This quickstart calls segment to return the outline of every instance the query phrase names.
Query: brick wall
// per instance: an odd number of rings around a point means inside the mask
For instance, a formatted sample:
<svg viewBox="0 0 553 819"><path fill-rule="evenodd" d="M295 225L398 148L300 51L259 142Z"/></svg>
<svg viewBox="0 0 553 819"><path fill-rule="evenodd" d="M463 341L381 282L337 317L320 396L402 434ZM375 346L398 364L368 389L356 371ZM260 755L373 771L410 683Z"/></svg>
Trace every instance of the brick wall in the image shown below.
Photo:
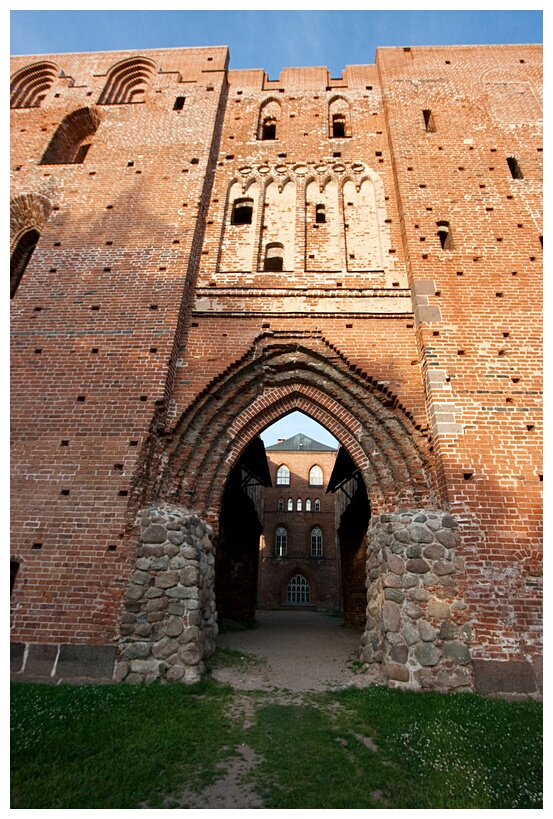
<svg viewBox="0 0 553 819"><path fill-rule="evenodd" d="M404 238L412 280L433 282L427 305L438 311L430 322L419 321L416 331L439 470L440 496L462 523L466 573L462 581L465 599L475 611L475 642L472 656L500 659L529 657L540 652L541 454L541 297L542 233L541 208L542 176L541 49L532 45L477 48L392 49L379 51L378 60L388 116L388 135L395 157L396 183L402 209ZM443 250L436 234L438 220L449 221L454 246ZM422 109L432 110L436 131L427 134ZM507 159L516 158L524 178L513 178Z"/></svg>
<svg viewBox="0 0 553 819"><path fill-rule="evenodd" d="M450 510L460 526L458 589L472 615L472 655L477 661L529 663L541 654L541 334L542 196L541 49L533 46L378 49L376 65L347 67L337 80L323 68L289 68L271 82L262 70L228 71L226 47L13 58L11 258L23 259L33 229L40 237L11 302L13 497L11 558L18 567L12 595L13 639L18 643L114 645L136 546L135 516L139 509L159 501L193 508L216 527L228 472L252 437L285 412L301 408L326 425L349 451L362 474L373 513L393 512L399 508ZM233 204L239 198L251 200L251 224L233 224ZM282 256L282 270L267 269L268 246ZM334 131L335 114L344 130Z"/></svg>
<svg viewBox="0 0 553 819"><path fill-rule="evenodd" d="M314 451L269 451L267 455L272 482L272 487L265 489L263 504L263 537L260 548L260 561L258 603L261 608L276 608L287 603L287 590L290 580L297 574L301 574L308 582L310 589L310 605L320 608L339 609L341 605L340 569L336 534L337 530L336 497L325 492L336 458L336 452ZM312 555L311 534L314 527L320 528L322 535L322 555ZM276 532L281 527L286 530L287 538L286 554L278 555L276 548ZM323 485L315 487L309 484L310 469L316 465L323 471ZM290 485L277 485L277 471L283 463L290 469ZM301 512L296 506L301 499ZM284 509L278 510L280 499ZM292 503L292 509L288 510L290 499ZM308 511L307 500L312 507ZM316 501L321 508L316 509Z"/></svg>

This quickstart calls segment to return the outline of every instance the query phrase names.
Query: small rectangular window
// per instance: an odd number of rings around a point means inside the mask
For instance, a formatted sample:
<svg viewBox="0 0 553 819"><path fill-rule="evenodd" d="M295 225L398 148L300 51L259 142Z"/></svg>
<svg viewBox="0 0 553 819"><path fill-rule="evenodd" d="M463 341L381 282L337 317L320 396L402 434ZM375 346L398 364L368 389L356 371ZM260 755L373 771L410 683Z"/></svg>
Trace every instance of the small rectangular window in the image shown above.
<svg viewBox="0 0 553 819"><path fill-rule="evenodd" d="M235 225L250 224L252 223L253 208L253 199L249 198L236 199L233 204L231 216L231 224Z"/></svg>
<svg viewBox="0 0 553 819"><path fill-rule="evenodd" d="M518 162L515 157L507 157L507 162L513 179L522 179L524 178Z"/></svg>
<svg viewBox="0 0 553 819"><path fill-rule="evenodd" d="M436 129L431 109L424 109L422 113L423 113L426 131L428 133L435 133Z"/></svg>
<svg viewBox="0 0 553 819"><path fill-rule="evenodd" d="M272 118L268 118L263 121L262 128L262 140L276 140L276 120Z"/></svg>
<svg viewBox="0 0 553 819"><path fill-rule="evenodd" d="M185 97L183 96L177 96L175 100L174 107L173 105L173 110L178 110L178 111L182 110L185 102Z"/></svg>
<svg viewBox="0 0 553 819"><path fill-rule="evenodd" d="M441 221L437 223L439 240L440 238L441 248L444 250L453 250L453 239L451 230L449 222L445 221Z"/></svg>
<svg viewBox="0 0 553 819"><path fill-rule="evenodd" d="M18 572L21 564L17 561L10 561L10 594L12 593L16 578Z"/></svg>
<svg viewBox="0 0 553 819"><path fill-rule="evenodd" d="M340 114L335 114L332 118L332 138L344 138L346 135L346 120L344 115Z"/></svg>

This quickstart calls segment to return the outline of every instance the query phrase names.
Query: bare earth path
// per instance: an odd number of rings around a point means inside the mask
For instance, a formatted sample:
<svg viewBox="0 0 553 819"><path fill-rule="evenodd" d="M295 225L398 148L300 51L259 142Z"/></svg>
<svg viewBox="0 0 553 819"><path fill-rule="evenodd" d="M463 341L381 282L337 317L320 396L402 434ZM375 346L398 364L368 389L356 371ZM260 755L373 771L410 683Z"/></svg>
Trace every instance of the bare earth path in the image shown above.
<svg viewBox="0 0 553 819"><path fill-rule="evenodd" d="M257 629L223 633L218 638L218 648L231 649L260 659L258 663L234 664L228 667L214 667L213 677L219 681L229 684L237 690L263 690L286 689L296 692L320 691L340 687L352 686L364 687L372 683L381 681L355 667L356 651L360 647L361 630L345 626L340 618L304 610L285 611L258 611L255 618L260 625Z"/></svg>

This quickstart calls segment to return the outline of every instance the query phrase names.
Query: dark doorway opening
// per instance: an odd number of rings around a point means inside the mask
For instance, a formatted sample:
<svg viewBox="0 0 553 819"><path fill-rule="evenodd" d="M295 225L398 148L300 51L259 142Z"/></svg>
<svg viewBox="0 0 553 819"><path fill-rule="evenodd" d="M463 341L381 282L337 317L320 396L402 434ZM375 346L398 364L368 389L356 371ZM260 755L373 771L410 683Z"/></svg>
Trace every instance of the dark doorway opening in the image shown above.
<svg viewBox="0 0 553 819"><path fill-rule="evenodd" d="M366 576L365 568L367 545L366 541L368 524L370 519L370 503L361 474L347 450L341 447L338 454L327 492L340 493L340 504L342 511L337 532L340 548L343 607L344 620L346 624L363 627L366 620L367 593L365 584Z"/></svg>
<svg viewBox="0 0 553 819"><path fill-rule="evenodd" d="M219 618L229 619L241 622L254 622L257 599L259 548L262 525L260 521L261 497L262 488L271 484L263 444L260 438L255 438L246 448L229 475L222 500L216 549L215 576L215 594Z"/></svg>

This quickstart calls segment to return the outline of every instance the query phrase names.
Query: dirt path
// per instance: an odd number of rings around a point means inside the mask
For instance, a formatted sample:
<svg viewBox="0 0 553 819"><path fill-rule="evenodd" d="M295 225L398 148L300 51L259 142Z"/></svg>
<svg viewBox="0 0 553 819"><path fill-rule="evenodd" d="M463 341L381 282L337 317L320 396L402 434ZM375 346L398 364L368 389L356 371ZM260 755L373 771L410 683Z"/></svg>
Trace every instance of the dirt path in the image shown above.
<svg viewBox="0 0 553 819"><path fill-rule="evenodd" d="M224 649L245 653L243 664L235 655L231 665L218 665L217 660L213 672L213 677L219 681L230 685L237 690L250 690L273 691L280 688L296 692L319 691L341 687L353 686L362 687L381 681L360 669L356 659L356 650L360 647L361 630L345 626L340 618L314 612L293 610L289 611L258 611L256 615L259 627L255 629L227 632L220 635L217 641L224 661Z"/></svg>
<svg viewBox="0 0 553 819"><path fill-rule="evenodd" d="M360 647L361 630L344 626L342 619L310 611L293 610L289 611L260 611L256 612L257 628L227 631L220 635L217 642L218 651L211 662L213 678L232 687L237 691L229 703L228 715L245 729L254 724L257 708L266 703L301 704L313 692L350 686L365 687L381 680L363 671L356 661L356 650ZM263 761L247 745L236 748L236 756L218 764L221 777L198 794L188 788L177 797L169 797L166 801L167 808L204 809L263 809L263 802L255 791L249 775ZM359 737L365 743L373 740Z"/></svg>

